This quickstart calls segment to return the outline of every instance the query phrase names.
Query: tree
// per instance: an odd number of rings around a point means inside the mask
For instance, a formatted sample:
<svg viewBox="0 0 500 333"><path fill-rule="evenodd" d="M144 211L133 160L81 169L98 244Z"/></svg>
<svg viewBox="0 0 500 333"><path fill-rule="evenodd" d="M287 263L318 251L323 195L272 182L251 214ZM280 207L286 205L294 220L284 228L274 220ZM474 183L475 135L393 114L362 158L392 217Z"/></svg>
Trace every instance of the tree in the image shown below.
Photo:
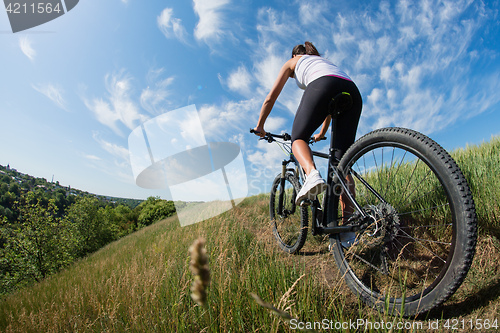
<svg viewBox="0 0 500 333"><path fill-rule="evenodd" d="M8 185L6 183L2 183L0 186L0 195L2 195L8 192Z"/></svg>
<svg viewBox="0 0 500 333"><path fill-rule="evenodd" d="M18 224L8 224L4 221L0 229L0 238L5 240L2 259L3 268L2 273L19 282L27 280L34 280L39 281L73 262L72 249L73 239L68 226L66 222L57 217L57 208L53 200L49 200L47 206L43 205L40 199L35 197L34 192L30 192L22 196L16 204L19 210Z"/></svg>
<svg viewBox="0 0 500 333"><path fill-rule="evenodd" d="M105 216L105 210L99 208L99 202L97 198L93 197L82 197L77 200L67 211L66 219L72 226L77 243L76 252L77 256L80 257L97 250L111 241L116 239L113 227Z"/></svg>
<svg viewBox="0 0 500 333"><path fill-rule="evenodd" d="M19 185L16 183L11 183L9 191L13 193L17 198L18 195L19 197L21 193Z"/></svg>
<svg viewBox="0 0 500 333"><path fill-rule="evenodd" d="M114 226L116 233L117 238L122 237L134 231L137 220L137 218L131 208L127 206L121 204L113 208L107 205L105 213L108 217L107 218Z"/></svg>

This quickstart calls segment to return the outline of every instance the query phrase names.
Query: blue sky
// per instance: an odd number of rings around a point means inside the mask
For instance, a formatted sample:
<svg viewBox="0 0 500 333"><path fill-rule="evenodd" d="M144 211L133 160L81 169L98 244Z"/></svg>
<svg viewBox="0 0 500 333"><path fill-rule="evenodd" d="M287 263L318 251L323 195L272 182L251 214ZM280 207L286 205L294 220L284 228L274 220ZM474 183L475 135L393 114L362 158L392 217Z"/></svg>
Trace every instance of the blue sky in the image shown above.
<svg viewBox="0 0 500 333"><path fill-rule="evenodd" d="M247 131L256 124L260 107L282 64L289 58L293 46L308 40L314 43L320 52L347 72L360 88L364 102L358 137L376 128L391 126L409 127L426 133L449 150L481 142L499 134L500 114L500 44L499 1L442 1L427 0L371 1L348 1L304 0L300 1L200 0L188 1L82 0L73 10L55 20L23 32L12 33L6 12L0 8L0 165L8 164L22 172L51 180L52 176L62 184L99 194L142 199L154 194L170 200L169 190L146 190L135 185L128 150L128 137L133 129L163 113L194 104L199 112L206 140L237 143L241 148L246 167L250 194L268 190L270 180L278 171L283 154L276 146L260 142ZM266 124L266 130L276 132L289 131L302 92L290 79ZM324 143L314 148L327 149Z"/></svg>

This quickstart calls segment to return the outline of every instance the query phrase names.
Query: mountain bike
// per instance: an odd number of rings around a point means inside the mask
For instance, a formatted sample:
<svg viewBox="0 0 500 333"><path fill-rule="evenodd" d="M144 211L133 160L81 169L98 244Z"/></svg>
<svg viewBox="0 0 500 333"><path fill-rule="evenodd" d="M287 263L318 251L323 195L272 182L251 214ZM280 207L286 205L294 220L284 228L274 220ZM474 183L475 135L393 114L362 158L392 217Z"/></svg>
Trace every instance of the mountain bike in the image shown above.
<svg viewBox="0 0 500 333"><path fill-rule="evenodd" d="M305 243L310 219L312 235L329 235L329 248L347 285L365 303L383 312L411 316L426 312L447 300L461 286L472 263L477 237L477 220L473 198L466 180L453 158L438 144L428 137L414 130L402 128L383 128L371 132L358 139L345 153L340 160L334 157L335 142L332 134L328 153L313 150L313 156L328 160L327 191L302 205L294 202L306 175L291 151L290 135L266 133L262 139L279 144L288 155L282 162L282 170L273 181L270 196L270 216L274 234L281 249L289 254L298 253ZM337 115L349 110L352 100L346 92L333 98L329 110L332 116L331 133L335 132Z"/></svg>

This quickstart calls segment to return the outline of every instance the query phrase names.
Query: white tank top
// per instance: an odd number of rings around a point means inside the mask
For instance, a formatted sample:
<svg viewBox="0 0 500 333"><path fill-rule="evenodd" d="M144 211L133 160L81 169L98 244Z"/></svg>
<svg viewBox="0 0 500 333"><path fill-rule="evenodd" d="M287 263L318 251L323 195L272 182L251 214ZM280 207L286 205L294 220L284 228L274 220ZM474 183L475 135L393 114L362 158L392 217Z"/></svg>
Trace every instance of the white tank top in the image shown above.
<svg viewBox="0 0 500 333"><path fill-rule="evenodd" d="M308 86L308 84L317 79L324 76L333 76L352 81L350 77L346 73L341 70L335 65L328 60L319 56L311 55L302 55L296 64L295 69L294 76L296 80L297 84L299 88L304 89Z"/></svg>

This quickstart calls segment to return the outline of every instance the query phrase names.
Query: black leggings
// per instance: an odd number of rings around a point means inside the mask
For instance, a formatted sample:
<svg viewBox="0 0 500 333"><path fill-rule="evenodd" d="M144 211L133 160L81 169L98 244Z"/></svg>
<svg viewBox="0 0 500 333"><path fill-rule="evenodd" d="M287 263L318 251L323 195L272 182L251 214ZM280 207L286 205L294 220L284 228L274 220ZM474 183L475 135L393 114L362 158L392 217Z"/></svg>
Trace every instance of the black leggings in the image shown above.
<svg viewBox="0 0 500 333"><path fill-rule="evenodd" d="M351 96L353 100L353 105L351 109L342 113L338 116L335 136L336 148L336 157L340 159L345 152L354 142L358 124L362 108L362 99L359 91L354 82L332 76L325 76L315 80L308 85L302 97L300 104L296 113L292 129L292 142L298 139L302 139L307 143L314 132L324 121L328 114L328 107L331 99L341 92L348 92Z"/></svg>

